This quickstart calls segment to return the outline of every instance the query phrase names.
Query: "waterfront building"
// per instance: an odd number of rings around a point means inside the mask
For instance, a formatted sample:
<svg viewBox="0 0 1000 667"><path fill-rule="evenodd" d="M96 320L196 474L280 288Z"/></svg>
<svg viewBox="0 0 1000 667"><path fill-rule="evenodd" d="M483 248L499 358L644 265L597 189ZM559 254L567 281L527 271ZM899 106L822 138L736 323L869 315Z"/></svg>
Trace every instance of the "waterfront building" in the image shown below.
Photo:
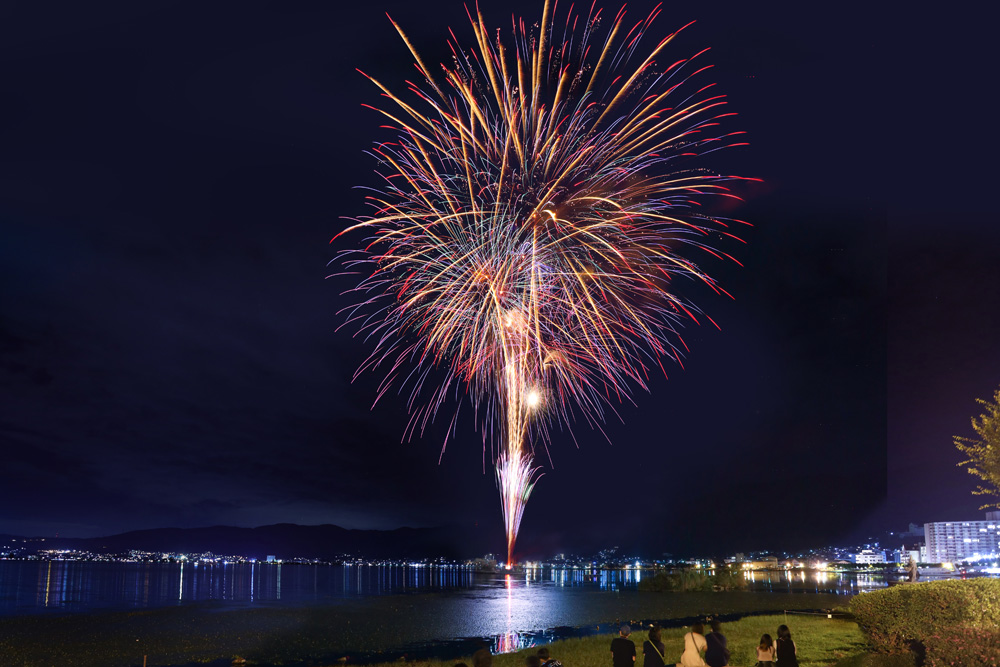
<svg viewBox="0 0 1000 667"><path fill-rule="evenodd" d="M977 560L981 558L993 558L1000 554L1000 512L989 512L985 521L966 521L934 522L925 524L925 540L927 552L926 558L922 558L922 562L956 562L966 560Z"/></svg>
<svg viewBox="0 0 1000 667"><path fill-rule="evenodd" d="M749 561L742 564L743 569L756 570L778 569L779 565L777 557L764 557L757 560Z"/></svg>
<svg viewBox="0 0 1000 667"><path fill-rule="evenodd" d="M886 559L885 552L880 550L864 549L862 551L851 556L852 561L857 564L864 564L885 563Z"/></svg>

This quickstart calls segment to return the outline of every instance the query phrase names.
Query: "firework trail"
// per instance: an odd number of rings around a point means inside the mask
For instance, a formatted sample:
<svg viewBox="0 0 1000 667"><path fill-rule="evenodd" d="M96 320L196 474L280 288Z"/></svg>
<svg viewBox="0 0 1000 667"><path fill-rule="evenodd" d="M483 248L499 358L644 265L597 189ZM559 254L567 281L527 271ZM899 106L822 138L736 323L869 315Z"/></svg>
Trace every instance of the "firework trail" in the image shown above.
<svg viewBox="0 0 1000 667"><path fill-rule="evenodd" d="M711 245L723 236L739 240L730 227L739 222L699 212L707 197L734 197L726 183L741 178L709 172L700 166L701 155L741 143L719 129L726 101L702 79L701 52L685 59L661 61L677 31L646 50L643 42L658 9L630 26L621 9L603 39L596 37L601 11L592 5L585 19L570 12L563 27L555 24L551 2L545 1L540 28L514 19L511 45L489 32L479 11L469 13L476 46L465 51L452 42L453 62L436 73L426 66L399 26L393 23L414 57L421 81L410 84L405 100L371 77L389 103L381 112L399 136L374 148L384 185L367 198L376 211L340 233L364 228L370 236L362 247L339 254L346 272L362 275L347 319L376 345L358 370L385 373L376 401L392 387L408 390L411 418L403 438L423 430L453 396L457 404L448 435L463 402L470 403L494 452L511 561L523 509L539 473L533 459L538 446L548 449L550 429L582 420L595 429L634 386L646 390L649 370L663 371L663 357L680 361L686 346L677 331L685 320L698 321L701 312L673 289L678 279L692 279L725 293L688 255L733 259Z"/></svg>

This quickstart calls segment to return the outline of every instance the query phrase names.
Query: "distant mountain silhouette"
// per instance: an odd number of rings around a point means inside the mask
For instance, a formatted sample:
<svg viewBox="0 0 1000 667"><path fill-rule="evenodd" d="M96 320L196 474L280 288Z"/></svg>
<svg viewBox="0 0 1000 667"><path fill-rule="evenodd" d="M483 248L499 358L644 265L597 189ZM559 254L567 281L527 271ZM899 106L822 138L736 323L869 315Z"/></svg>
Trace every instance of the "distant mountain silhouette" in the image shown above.
<svg viewBox="0 0 1000 667"><path fill-rule="evenodd" d="M298 557L333 559L345 554L367 558L422 558L441 557L456 559L479 557L490 551L498 554L503 546L498 541L494 530L488 531L479 527L451 526L428 528L401 528L387 531L371 530L350 530L334 525L305 526L292 524L278 524L253 528L218 526L199 528L167 528L133 531L101 538L46 538L44 543L35 542L19 545L42 549L77 549L100 553L120 553L132 549L157 552L210 552L220 555L238 555L261 558L272 554L283 560Z"/></svg>

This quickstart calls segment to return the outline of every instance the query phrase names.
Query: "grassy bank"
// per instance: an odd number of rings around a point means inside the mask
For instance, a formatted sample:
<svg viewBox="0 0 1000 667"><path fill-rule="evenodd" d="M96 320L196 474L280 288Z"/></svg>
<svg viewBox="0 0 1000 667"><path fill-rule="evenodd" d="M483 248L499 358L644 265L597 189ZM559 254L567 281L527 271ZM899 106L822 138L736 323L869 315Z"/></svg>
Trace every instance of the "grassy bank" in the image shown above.
<svg viewBox="0 0 1000 667"><path fill-rule="evenodd" d="M731 665L738 667L753 666L757 662L755 649L763 633L767 633L775 637L778 624L788 623L796 642L800 664L809 667L821 667L839 665L846 667L875 667L879 658L867 655L865 639L854 622L817 616L784 615L752 616L724 624L723 632L727 637L731 653ZM556 642L548 644L552 657L562 662L565 667L610 667L609 645L613 635L600 635ZM679 661L683 646L684 628L662 630L662 638L666 646L665 658L669 661ZM524 667L526 656L536 651L535 647L517 653L494 656L493 667ZM452 667L461 660L472 665L471 656L460 660L440 661L407 662L407 667ZM637 667L644 667L640 648L647 637L646 630L635 630L631 637L638 649ZM898 667L905 667L905 663L900 662ZM385 664L398 666L399 662Z"/></svg>
<svg viewBox="0 0 1000 667"><path fill-rule="evenodd" d="M312 665L348 656L351 663L357 662L359 654L372 656L371 662L396 660L391 650L440 639L482 635L469 629L464 616L489 612L451 595L422 594L409 596L377 596L320 606L235 608L217 604L199 604L146 610L0 618L0 662L21 667L48 667L65 664L77 667L135 667L147 655L149 667L229 660L238 655L262 665ZM768 593L633 593L567 596L564 607L573 613L562 616L553 615L552 625L592 628L619 619L674 619L713 614L742 614L790 609L830 608L843 601L842 596ZM758 617L727 625L727 636L732 636L735 666L757 662L736 662L742 645L753 647L763 632L775 633L776 621ZM563 661L567 667L591 664L607 667L607 638L598 635L596 639L582 639L578 642L594 641L594 659L589 662ZM670 658L679 659L681 630L664 632ZM798 624L805 632L814 617L789 615L789 623L799 640ZM523 667L523 657L498 657L498 667ZM810 646L822 646L805 636L802 648L809 657ZM639 646L646 634L636 631ZM433 663L452 666L458 660ZM373 654L389 651L383 660ZM568 640L567 650L576 645Z"/></svg>

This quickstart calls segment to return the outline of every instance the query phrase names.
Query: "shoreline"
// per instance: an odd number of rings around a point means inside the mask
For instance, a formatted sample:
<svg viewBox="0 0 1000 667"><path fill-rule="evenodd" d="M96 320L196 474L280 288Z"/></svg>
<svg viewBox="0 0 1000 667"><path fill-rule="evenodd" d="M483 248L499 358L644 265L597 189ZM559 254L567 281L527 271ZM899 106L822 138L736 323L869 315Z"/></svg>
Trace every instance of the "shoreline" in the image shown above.
<svg viewBox="0 0 1000 667"><path fill-rule="evenodd" d="M362 598L341 604L291 607L262 606L233 609L229 604L195 604L136 611L118 611L0 618L0 653L19 665L73 664L77 667L129 667L142 664L142 655L148 656L147 667L226 664L238 655L264 665L277 664L303 666L395 662L402 656L430 660L470 655L471 642L496 640L497 635L460 631L464 627L477 627L465 617L482 601L437 594ZM849 598L836 594L749 592L713 593L594 592L589 595L567 590L563 599L571 614L552 614L551 619L577 620L504 633L507 646L516 649L524 642L536 645L559 641L583 640L600 634L624 621L663 621L672 625L707 614L746 617L789 610L828 609L844 605Z"/></svg>
<svg viewBox="0 0 1000 667"><path fill-rule="evenodd" d="M815 667L913 667L913 663L888 656L889 663L870 653L864 637L853 620L842 618L828 619L823 615L789 617L779 614L762 613L741 616L737 619L723 619L723 632L728 638L732 657L730 665L753 665L757 638L765 631L773 634L778 624L789 623L794 630L801 661ZM554 656L569 667L607 667L609 642L617 633L607 627L603 632L583 637L563 639L546 644ZM236 653L229 656L172 662L161 662L152 655L147 667L343 667L344 660L325 658L271 659ZM470 646L468 651L450 658L392 657L387 654L377 654L368 659L350 663L369 667L455 667L456 661L473 664L471 655L478 646ZM662 634L668 666L672 667L674 653L679 657L687 627L664 627ZM540 644L533 644L522 649L492 656L492 667L523 667L525 656L535 653ZM636 667L644 667L644 660L641 647L648 634L646 626L634 626L630 639L635 642L637 649ZM138 656L128 667L144 664ZM71 664L84 664L78 659Z"/></svg>

